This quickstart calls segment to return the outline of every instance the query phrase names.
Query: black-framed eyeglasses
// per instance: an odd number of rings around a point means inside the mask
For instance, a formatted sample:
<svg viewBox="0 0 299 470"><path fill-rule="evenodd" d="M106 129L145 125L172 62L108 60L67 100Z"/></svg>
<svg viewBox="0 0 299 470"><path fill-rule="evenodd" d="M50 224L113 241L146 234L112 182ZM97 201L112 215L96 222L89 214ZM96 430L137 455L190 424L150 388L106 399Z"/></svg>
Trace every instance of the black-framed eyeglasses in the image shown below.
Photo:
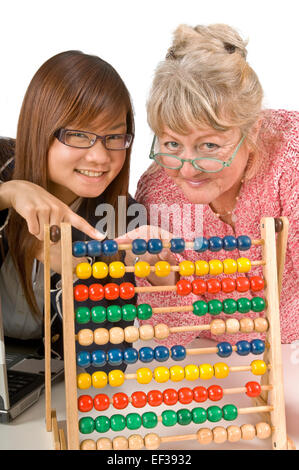
<svg viewBox="0 0 299 470"><path fill-rule="evenodd" d="M103 136L98 135L94 133L85 131L61 128L56 131L54 135L60 142L68 146L76 148L80 148L84 149L91 148L98 141L96 140L101 140L102 143L107 150L123 150L129 148L132 143L134 135L132 134L110 134Z"/></svg>

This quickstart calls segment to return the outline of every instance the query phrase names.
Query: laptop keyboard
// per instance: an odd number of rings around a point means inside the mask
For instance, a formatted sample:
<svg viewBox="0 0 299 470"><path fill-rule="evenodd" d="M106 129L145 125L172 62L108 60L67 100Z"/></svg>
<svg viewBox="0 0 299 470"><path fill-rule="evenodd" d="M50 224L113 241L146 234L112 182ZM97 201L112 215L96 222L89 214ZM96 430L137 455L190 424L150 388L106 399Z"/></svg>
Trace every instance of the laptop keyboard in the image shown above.
<svg viewBox="0 0 299 470"><path fill-rule="evenodd" d="M10 404L11 406L15 403L20 400L41 385L44 384L44 375L33 374L17 371L12 370L8 370L7 373Z"/></svg>

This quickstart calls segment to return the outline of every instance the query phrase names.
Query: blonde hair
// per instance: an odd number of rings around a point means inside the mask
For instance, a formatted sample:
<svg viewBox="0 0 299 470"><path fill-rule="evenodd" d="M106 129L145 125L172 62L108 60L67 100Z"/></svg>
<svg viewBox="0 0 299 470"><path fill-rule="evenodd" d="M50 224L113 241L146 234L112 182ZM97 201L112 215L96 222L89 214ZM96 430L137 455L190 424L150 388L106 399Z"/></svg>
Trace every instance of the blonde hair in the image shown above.
<svg viewBox="0 0 299 470"><path fill-rule="evenodd" d="M256 74L246 61L247 52L246 48L247 44L232 27L222 24L191 27L186 25L180 25L174 33L173 44L169 49L165 60L159 64L156 70L149 98L147 103L148 123L156 135L160 136L164 125L180 134L188 134L191 128L208 126L223 131L233 128L240 128L243 133L248 135L250 130L258 120L261 110L263 95L262 87Z"/></svg>

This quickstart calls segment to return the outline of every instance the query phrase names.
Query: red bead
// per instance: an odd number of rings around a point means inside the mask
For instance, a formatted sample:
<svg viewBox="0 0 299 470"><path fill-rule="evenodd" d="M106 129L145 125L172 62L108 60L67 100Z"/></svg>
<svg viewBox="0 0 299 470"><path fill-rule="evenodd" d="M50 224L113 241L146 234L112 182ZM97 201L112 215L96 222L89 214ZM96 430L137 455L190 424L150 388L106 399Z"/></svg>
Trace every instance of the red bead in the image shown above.
<svg viewBox="0 0 299 470"><path fill-rule="evenodd" d="M229 278L223 278L221 281L222 291L226 293L228 293L233 292L236 288L236 284L235 279Z"/></svg>
<svg viewBox="0 0 299 470"><path fill-rule="evenodd" d="M88 287L85 285L76 285L74 289L74 297L77 302L86 301L88 298Z"/></svg>
<svg viewBox="0 0 299 470"><path fill-rule="evenodd" d="M202 386L198 386L193 389L193 397L194 401L198 402L203 402L207 400L208 396L208 392L206 388Z"/></svg>
<svg viewBox="0 0 299 470"><path fill-rule="evenodd" d="M178 392L174 389L165 389L163 393L163 399L165 404L171 406L177 403L178 399Z"/></svg>
<svg viewBox="0 0 299 470"><path fill-rule="evenodd" d="M104 287L100 284L93 284L89 286L89 299L94 301L98 301L103 299L104 297Z"/></svg>
<svg viewBox="0 0 299 470"><path fill-rule="evenodd" d="M210 400L215 401L221 400L223 397L223 390L221 386L217 385L213 385L209 387L207 391L208 391L208 396Z"/></svg>
<svg viewBox="0 0 299 470"><path fill-rule="evenodd" d="M109 397L105 394L98 394L94 396L94 408L98 411L103 411L109 408L110 402Z"/></svg>
<svg viewBox="0 0 299 470"><path fill-rule="evenodd" d="M115 283L109 283L104 286L105 298L108 300L114 300L118 299L119 295L119 285Z"/></svg>
<svg viewBox="0 0 299 470"><path fill-rule="evenodd" d="M185 279L181 279L176 283L177 293L179 295L184 296L190 294L192 291L192 286L191 282Z"/></svg>
<svg viewBox="0 0 299 470"><path fill-rule="evenodd" d="M119 409L123 409L127 407L129 403L129 401L128 396L124 393L120 392L115 394L114 394L112 398L114 408Z"/></svg>
<svg viewBox="0 0 299 470"><path fill-rule="evenodd" d="M193 390L187 387L182 387L184 388L179 389L178 393L179 397L179 402L182 404L188 404L192 402L193 400Z"/></svg>
<svg viewBox="0 0 299 470"><path fill-rule="evenodd" d="M250 278L250 285L251 291L259 291L264 289L264 280L262 277L258 276L254 276Z"/></svg>
<svg viewBox="0 0 299 470"><path fill-rule="evenodd" d="M93 407L93 400L91 396L87 395L82 395L78 397L78 410L82 412L86 412L90 411Z"/></svg>
<svg viewBox="0 0 299 470"><path fill-rule="evenodd" d="M236 280L236 287L238 292L245 292L249 290L250 288L250 282L248 278L244 277L238 277Z"/></svg>
<svg viewBox="0 0 299 470"><path fill-rule="evenodd" d="M134 297L135 293L135 287L132 283L126 282L127 283L122 283L119 288L119 294L120 298L126 300L131 299Z"/></svg>
<svg viewBox="0 0 299 470"><path fill-rule="evenodd" d="M208 293L213 294L217 293L221 291L221 282L217 279L213 279L213 278L206 281L207 285L207 289Z"/></svg>
<svg viewBox="0 0 299 470"><path fill-rule="evenodd" d="M133 406L137 408L141 408L144 407L147 403L147 394L141 391L136 391L138 392L134 392L131 396L132 402L131 401L132 405Z"/></svg>
<svg viewBox="0 0 299 470"><path fill-rule="evenodd" d="M192 290L193 294L197 295L201 295L205 293L207 289L206 281L205 281L201 279L196 279L192 281Z"/></svg>
<svg viewBox="0 0 299 470"><path fill-rule="evenodd" d="M246 386L246 395L250 397L256 397L260 395L261 391L261 387L259 383L257 382L252 381L247 383L246 382L245 388Z"/></svg>
<svg viewBox="0 0 299 470"><path fill-rule="evenodd" d="M163 395L161 391L157 390L153 390L149 392L148 392L147 396L149 405L154 406L158 406L162 404L163 402Z"/></svg>

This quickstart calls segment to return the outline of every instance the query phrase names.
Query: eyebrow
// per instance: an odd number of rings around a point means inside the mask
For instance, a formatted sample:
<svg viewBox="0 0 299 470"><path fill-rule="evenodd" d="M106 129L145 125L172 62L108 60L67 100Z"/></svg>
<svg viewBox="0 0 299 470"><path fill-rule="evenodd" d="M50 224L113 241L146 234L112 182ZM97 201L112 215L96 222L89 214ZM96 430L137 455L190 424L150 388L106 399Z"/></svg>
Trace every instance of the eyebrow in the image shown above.
<svg viewBox="0 0 299 470"><path fill-rule="evenodd" d="M119 123L109 128L109 130L113 130L112 131L122 127L126 127L127 124L124 122L120 122L122 123Z"/></svg>
<svg viewBox="0 0 299 470"><path fill-rule="evenodd" d="M200 136L198 136L196 140L202 139L210 137L219 137L219 134L215 132L209 132ZM174 140L179 140L179 138L175 136L168 133L164 133L159 137L162 138L170 138Z"/></svg>

